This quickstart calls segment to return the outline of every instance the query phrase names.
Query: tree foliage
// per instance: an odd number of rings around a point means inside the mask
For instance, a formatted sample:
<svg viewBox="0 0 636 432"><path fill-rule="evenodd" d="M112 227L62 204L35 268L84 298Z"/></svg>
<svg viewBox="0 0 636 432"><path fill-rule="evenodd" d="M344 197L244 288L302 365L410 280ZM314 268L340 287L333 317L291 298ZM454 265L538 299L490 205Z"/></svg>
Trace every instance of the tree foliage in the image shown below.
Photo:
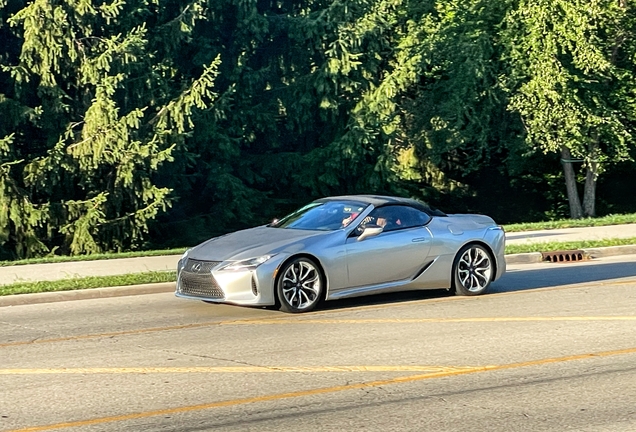
<svg viewBox="0 0 636 432"><path fill-rule="evenodd" d="M0 198L5 211L0 221L1 241L6 252L25 257L56 250L74 254L134 248L147 230L147 222L170 205L169 188L157 186L152 177L159 166L171 160L174 146L182 144L194 126L192 119L194 110L207 108L215 95L212 90L219 63L218 57L202 67L196 78L184 80L174 62L180 44L188 41L195 21L201 18L202 6L198 2L167 5L140 2L73 0L64 1L37 0L16 5L16 12L3 16L2 31L18 44L18 49L2 52L3 93L0 97L0 115L7 120L2 123ZM172 38L173 47L162 46L166 37Z"/></svg>
<svg viewBox="0 0 636 432"><path fill-rule="evenodd" d="M581 212L594 213L597 178L607 175L608 184L599 181L603 211L619 205L607 190L614 169L629 172L634 154L634 7L623 0L490 1L484 0L130 0L0 0L0 179L0 247L4 256L27 256L54 253L79 253L195 243L214 234L263 222L317 196L362 192L407 194L430 200L450 211L488 212L505 222L562 215L566 179L571 202L577 193L576 175L584 176L585 190ZM583 161L584 171L560 171L558 157Z"/></svg>
<svg viewBox="0 0 636 432"><path fill-rule="evenodd" d="M629 149L634 146L634 92L636 64L634 60L635 9L631 2L611 0L581 1L561 0L521 1L518 7L509 14L503 34L507 41L509 63L514 67L509 79L512 95L510 107L521 115L526 126L528 144L545 152L560 152L566 175L570 182L568 189L572 217L593 216L595 198L594 189L597 178L610 164L630 159ZM574 181L574 171L572 164L582 161L586 174L584 200L582 209Z"/></svg>

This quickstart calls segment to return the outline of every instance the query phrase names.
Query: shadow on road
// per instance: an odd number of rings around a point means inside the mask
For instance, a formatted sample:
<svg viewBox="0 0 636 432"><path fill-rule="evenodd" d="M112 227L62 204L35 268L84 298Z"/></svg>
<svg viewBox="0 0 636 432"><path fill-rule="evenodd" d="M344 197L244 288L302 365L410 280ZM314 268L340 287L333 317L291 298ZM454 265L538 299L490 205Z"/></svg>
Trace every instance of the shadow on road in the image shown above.
<svg viewBox="0 0 636 432"><path fill-rule="evenodd" d="M502 292L510 292L583 283L600 282L612 279L632 277L636 277L636 263L612 263L589 265L579 265L556 264L546 268L527 270L520 270L506 273L503 278L493 283L490 289L491 293Z"/></svg>
<svg viewBox="0 0 636 432"><path fill-rule="evenodd" d="M584 283L602 282L612 279L632 277L636 277L636 264L622 262L590 265L580 264L569 266L565 264L557 264L539 269L518 270L506 273L503 278L493 283L490 288L489 293L499 293L521 291ZM325 302L319 310L326 310L350 308L369 305L397 303L419 300L434 299L451 295L447 290L432 290L428 291L414 291L376 295L349 299Z"/></svg>

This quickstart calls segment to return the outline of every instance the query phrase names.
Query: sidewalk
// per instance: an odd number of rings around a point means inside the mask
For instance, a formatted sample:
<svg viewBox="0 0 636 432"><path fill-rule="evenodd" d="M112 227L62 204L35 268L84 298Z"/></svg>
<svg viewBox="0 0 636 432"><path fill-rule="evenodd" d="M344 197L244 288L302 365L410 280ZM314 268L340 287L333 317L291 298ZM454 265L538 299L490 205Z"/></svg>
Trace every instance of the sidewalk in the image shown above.
<svg viewBox="0 0 636 432"><path fill-rule="evenodd" d="M81 261L58 263L35 264L0 267L0 286L16 282L41 281L47 281L92 276L108 276L155 271L176 270L177 263L182 255L170 255L166 256L143 257L88 261Z"/></svg>
<svg viewBox="0 0 636 432"><path fill-rule="evenodd" d="M180 255L116 259L106 260L24 265L16 266L0 267L0 285L23 281L43 281L64 279L76 277L97 276L107 276L152 271L164 271L175 270ZM508 244L515 244L609 239L610 238L625 238L636 237L636 224L627 224L602 227L575 228L507 233L506 240ZM507 261L519 263L528 262L537 262L538 252L534 254L519 254L527 257L507 255ZM615 247L611 254L634 253L634 246Z"/></svg>
<svg viewBox="0 0 636 432"><path fill-rule="evenodd" d="M627 224L623 225L617 225L593 227L570 228L550 230L531 231L506 233L506 244L524 244L535 243L558 242L566 242L588 240L596 240L622 238L636 238L636 224Z"/></svg>

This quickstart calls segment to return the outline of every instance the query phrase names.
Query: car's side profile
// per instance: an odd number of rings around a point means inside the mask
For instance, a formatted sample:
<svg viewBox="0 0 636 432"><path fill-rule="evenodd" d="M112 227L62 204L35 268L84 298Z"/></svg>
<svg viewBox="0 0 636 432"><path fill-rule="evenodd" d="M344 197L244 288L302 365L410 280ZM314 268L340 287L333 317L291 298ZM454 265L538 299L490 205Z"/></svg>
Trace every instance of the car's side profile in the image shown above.
<svg viewBox="0 0 636 432"><path fill-rule="evenodd" d="M367 195L353 195L320 199L269 225L236 232L209 240L189 250L179 262L176 295L180 297L253 306L278 306L286 312L305 312L314 309L320 301L396 291L428 289L449 289L460 295L477 295L486 292L490 283L505 272L504 247L504 231L490 217L478 215L447 215L412 199Z"/></svg>

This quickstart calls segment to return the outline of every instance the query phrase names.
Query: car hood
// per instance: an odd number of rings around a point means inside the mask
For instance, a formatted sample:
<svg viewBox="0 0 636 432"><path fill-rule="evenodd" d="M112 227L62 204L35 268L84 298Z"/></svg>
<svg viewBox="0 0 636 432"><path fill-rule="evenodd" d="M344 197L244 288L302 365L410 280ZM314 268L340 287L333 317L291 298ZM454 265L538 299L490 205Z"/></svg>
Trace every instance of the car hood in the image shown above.
<svg viewBox="0 0 636 432"><path fill-rule="evenodd" d="M494 225L495 221L490 217L485 215L475 214L449 214L447 216L449 220L455 223L469 223L467 224L473 223L481 225Z"/></svg>
<svg viewBox="0 0 636 432"><path fill-rule="evenodd" d="M494 220L488 216L475 214L452 214L442 219L448 224L448 229L455 234L460 234L466 231L485 229L485 227L496 225Z"/></svg>
<svg viewBox="0 0 636 432"><path fill-rule="evenodd" d="M315 231L292 229L273 228L265 226L261 226L236 232L213 238L191 249L188 254L190 258L209 261L224 261L248 259L274 253L287 252L296 252L303 249L310 239L327 235L332 231Z"/></svg>

